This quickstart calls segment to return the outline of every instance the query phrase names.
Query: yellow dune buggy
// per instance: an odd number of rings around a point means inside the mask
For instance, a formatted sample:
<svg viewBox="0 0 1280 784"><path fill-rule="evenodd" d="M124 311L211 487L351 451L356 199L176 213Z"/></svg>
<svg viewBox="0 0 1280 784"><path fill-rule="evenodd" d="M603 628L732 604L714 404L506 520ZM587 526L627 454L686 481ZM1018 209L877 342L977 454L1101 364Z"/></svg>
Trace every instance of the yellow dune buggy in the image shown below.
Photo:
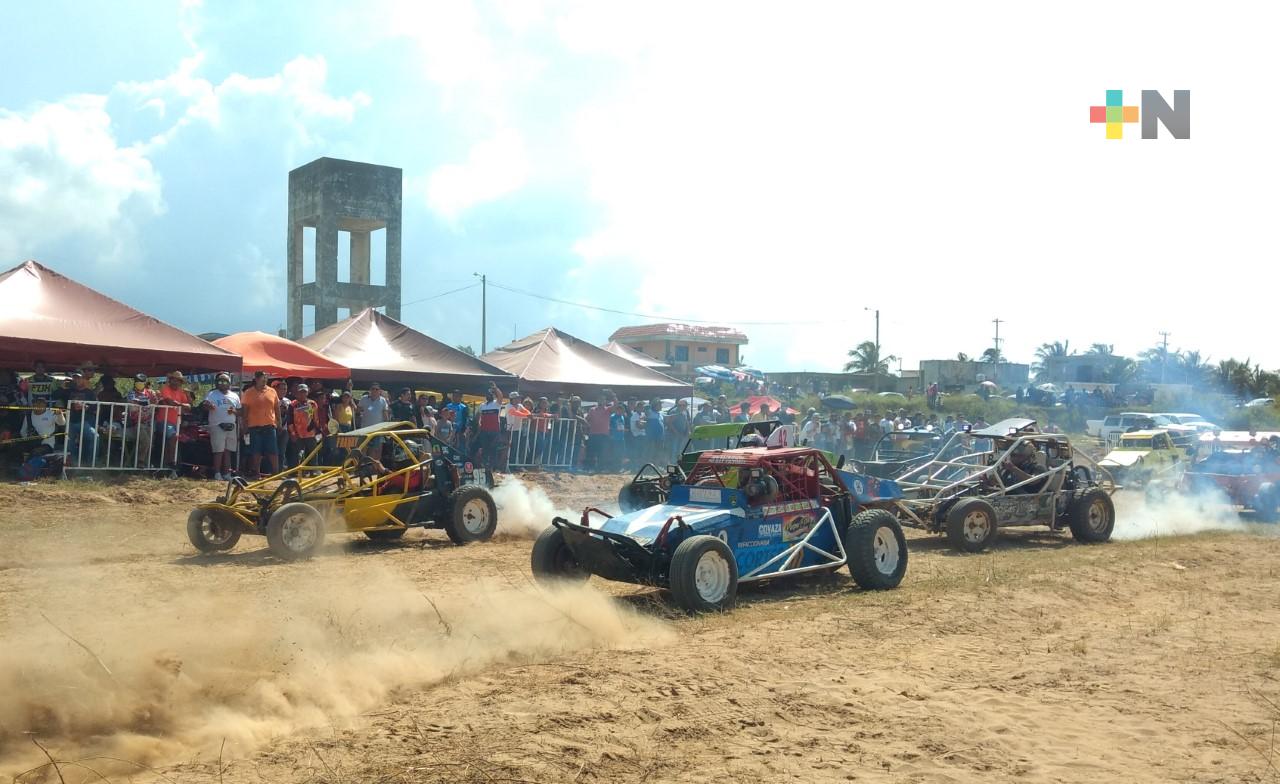
<svg viewBox="0 0 1280 784"><path fill-rule="evenodd" d="M340 466L318 465L319 445L295 468L252 483L237 477L229 480L226 491L212 502L198 505L188 517L187 532L191 543L203 553L233 549L243 534L265 536L272 554L289 561L310 558L320 546L327 532L362 533L374 541L395 540L412 527L442 528L453 542L460 544L490 539L497 526L497 509L489 490L476 483L474 469L456 450L409 422L378 424L336 436L336 451L343 456Z"/></svg>

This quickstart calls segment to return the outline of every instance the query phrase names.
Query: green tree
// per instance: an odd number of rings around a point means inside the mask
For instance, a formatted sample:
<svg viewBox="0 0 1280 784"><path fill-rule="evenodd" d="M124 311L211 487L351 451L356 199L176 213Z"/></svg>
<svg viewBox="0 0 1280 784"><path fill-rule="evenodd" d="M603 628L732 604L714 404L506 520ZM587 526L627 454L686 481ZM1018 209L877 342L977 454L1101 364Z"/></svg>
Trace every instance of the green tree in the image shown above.
<svg viewBox="0 0 1280 784"><path fill-rule="evenodd" d="M986 363L997 363L1003 360L1002 358L997 350L994 347L985 349L979 361Z"/></svg>
<svg viewBox="0 0 1280 784"><path fill-rule="evenodd" d="M467 344L459 344L454 347L458 350L470 356L474 357L478 356L475 351L471 345Z"/></svg>
<svg viewBox="0 0 1280 784"><path fill-rule="evenodd" d="M864 341L855 348L848 351L849 360L844 367L845 372L871 373L887 375L890 363L897 359L892 355L881 357L877 345L872 341Z"/></svg>
<svg viewBox="0 0 1280 784"><path fill-rule="evenodd" d="M1085 354L1092 356L1109 356L1114 355L1114 344L1097 343L1093 343Z"/></svg>
<svg viewBox="0 0 1280 784"><path fill-rule="evenodd" d="M963 352L958 352L956 356L956 360L962 362L967 362L971 361L971 357L967 354Z"/></svg>
<svg viewBox="0 0 1280 784"><path fill-rule="evenodd" d="M1033 365L1033 369L1038 373L1043 373L1047 368L1049 361L1055 358L1070 356L1074 353L1069 348L1069 341L1056 341L1052 343L1045 343L1035 350L1035 355L1036 361Z"/></svg>

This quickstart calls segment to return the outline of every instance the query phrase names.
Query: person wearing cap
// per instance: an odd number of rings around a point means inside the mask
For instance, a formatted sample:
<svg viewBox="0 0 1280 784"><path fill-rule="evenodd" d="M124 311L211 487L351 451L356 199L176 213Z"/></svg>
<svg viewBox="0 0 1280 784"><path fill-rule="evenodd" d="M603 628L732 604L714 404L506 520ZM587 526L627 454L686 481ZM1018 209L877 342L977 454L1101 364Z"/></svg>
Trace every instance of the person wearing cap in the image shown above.
<svg viewBox="0 0 1280 784"><path fill-rule="evenodd" d="M227 373L219 373L215 379L215 388L207 393L201 406L207 411L212 460L213 478L218 481L223 481L231 476L232 454L237 451L238 435L237 420L242 406L239 394L230 389L231 379Z"/></svg>
<svg viewBox="0 0 1280 784"><path fill-rule="evenodd" d="M182 386L185 378L181 371L174 370L167 374L167 381L158 392L158 404L162 407L157 418L164 451L162 459L176 464L178 453L178 431L182 415L193 408L191 394Z"/></svg>
<svg viewBox="0 0 1280 784"><path fill-rule="evenodd" d="M301 382L294 388L293 398L289 405L289 414L287 424L289 439L285 463L287 469L296 466L317 444L321 438L317 417L317 405L310 397L310 390L307 384Z"/></svg>
<svg viewBox="0 0 1280 784"><path fill-rule="evenodd" d="M280 412L280 402L276 389L268 384L268 378L265 372L256 370L251 386L241 394L243 417L246 432L244 437L247 461L245 469L249 476L255 477L259 475L262 459L266 456L271 474L279 473L279 456L277 430Z"/></svg>

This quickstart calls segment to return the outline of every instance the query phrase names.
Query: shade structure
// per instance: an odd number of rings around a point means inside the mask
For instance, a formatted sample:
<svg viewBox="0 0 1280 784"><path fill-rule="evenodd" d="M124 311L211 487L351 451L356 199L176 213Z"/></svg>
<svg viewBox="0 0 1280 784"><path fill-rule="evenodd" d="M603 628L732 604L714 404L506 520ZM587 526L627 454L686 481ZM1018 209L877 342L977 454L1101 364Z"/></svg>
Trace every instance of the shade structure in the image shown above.
<svg viewBox="0 0 1280 784"><path fill-rule="evenodd" d="M614 341L610 341L600 347L618 356L622 357L642 366L658 370L671 369L671 365L654 358L630 346Z"/></svg>
<svg viewBox="0 0 1280 784"><path fill-rule="evenodd" d="M506 391L514 387L515 378L499 368L432 338L372 308L368 309L303 338L298 343L350 368L353 380L368 382L377 381L382 384L424 386L437 391L461 390L470 393L481 393L493 382Z"/></svg>
<svg viewBox="0 0 1280 784"><path fill-rule="evenodd" d="M233 334L215 341L215 345L240 354L243 358L243 373L262 371L274 377L288 377L293 376L311 379L347 379L351 373L349 369L317 352L288 339L256 331Z"/></svg>
<svg viewBox="0 0 1280 784"><path fill-rule="evenodd" d="M157 375L173 370L240 370L240 357L76 282L35 261L27 261L0 274L0 368L28 369L41 360L51 369L89 365L122 373L142 372Z"/></svg>
<svg viewBox="0 0 1280 784"><path fill-rule="evenodd" d="M633 396L678 397L690 393L690 385L616 355L597 346L556 329L549 327L485 354L482 359L520 378L520 390L541 395L574 394L593 397L606 387L622 397Z"/></svg>

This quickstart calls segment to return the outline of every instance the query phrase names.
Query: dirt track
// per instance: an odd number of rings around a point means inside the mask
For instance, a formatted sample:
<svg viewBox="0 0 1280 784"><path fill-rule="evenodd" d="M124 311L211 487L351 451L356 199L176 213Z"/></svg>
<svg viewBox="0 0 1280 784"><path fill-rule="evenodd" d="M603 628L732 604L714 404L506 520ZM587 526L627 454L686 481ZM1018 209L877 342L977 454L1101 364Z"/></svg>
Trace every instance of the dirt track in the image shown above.
<svg viewBox="0 0 1280 784"><path fill-rule="evenodd" d="M33 729L60 761L107 754L156 767L169 780L184 782L535 781L539 782L910 781L1280 781L1272 740L1280 712L1280 538L1264 530L1077 546L1058 536L1007 535L990 555L957 557L929 538L913 538L908 578L898 591L868 595L855 589L845 575L752 587L732 614L697 618L681 617L655 592L593 581L587 590L545 596L528 582L528 540L509 538L459 549L434 533L390 546L335 539L309 564L278 565L250 537L227 557L201 557L186 543L183 527L190 503L210 488L175 481L121 486L5 486L0 495L0 774L10 777L44 760L22 731ZM544 482L555 505L572 508L608 498L617 482L568 478ZM113 781L165 779L120 761L84 761ZM96 779L85 768L62 766L67 781ZM48 768L19 781L58 780Z"/></svg>

